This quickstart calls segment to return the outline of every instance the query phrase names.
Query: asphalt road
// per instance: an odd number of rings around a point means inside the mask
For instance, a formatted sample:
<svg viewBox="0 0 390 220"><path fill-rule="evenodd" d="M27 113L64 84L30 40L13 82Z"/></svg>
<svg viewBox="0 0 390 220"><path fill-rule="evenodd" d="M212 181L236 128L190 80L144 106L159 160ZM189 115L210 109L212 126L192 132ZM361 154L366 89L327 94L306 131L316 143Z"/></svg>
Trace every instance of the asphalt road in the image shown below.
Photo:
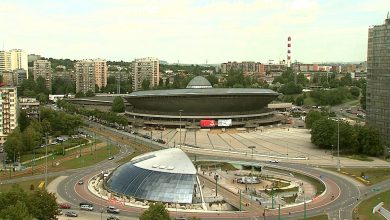
<svg viewBox="0 0 390 220"><path fill-rule="evenodd" d="M281 168L289 168L302 171L318 177L321 176L324 181L334 182L340 189L340 195L335 195L334 200L330 199L320 207L315 208L311 207L310 202L307 206L307 216L313 216L325 213L329 215L330 220L336 220L352 219L352 212L354 208L361 200L381 192L372 192L372 188L379 188L383 191L390 188L390 180L385 181L374 185L370 187L359 188L354 181L348 178L333 174L315 167L303 165L282 163L276 165ZM120 153L116 155L114 160L105 160L93 166L85 168L54 173L49 173L49 176L69 176L58 185L58 194L64 199L68 201L78 208L78 203L84 201L83 197L76 193L75 189L78 181L86 176L106 170L117 166L116 161L126 156L131 152L131 148L125 145L121 145ZM44 174L1 181L1 183L14 183L34 179L43 178ZM303 209L301 206L300 211L295 211L290 214L284 212L283 219L294 219L303 218ZM236 218L223 218L223 216L202 216L202 219L229 219L246 218L238 215ZM105 210L106 204L102 202L95 204L94 217L102 208ZM278 218L273 211L266 214L265 219L276 219ZM121 131L116 132L126 138L135 138L132 135ZM136 213L124 213L120 216L135 217L139 214ZM260 219L264 217L259 212L259 215L250 218ZM218 159L218 157L211 157L199 156L197 157L206 159L211 158ZM107 128L111 131L115 131L115 129ZM140 136L136 138L140 141ZM242 158L237 158L237 160L242 160ZM128 218L132 220L137 218ZM98 200L99 198L94 198Z"/></svg>

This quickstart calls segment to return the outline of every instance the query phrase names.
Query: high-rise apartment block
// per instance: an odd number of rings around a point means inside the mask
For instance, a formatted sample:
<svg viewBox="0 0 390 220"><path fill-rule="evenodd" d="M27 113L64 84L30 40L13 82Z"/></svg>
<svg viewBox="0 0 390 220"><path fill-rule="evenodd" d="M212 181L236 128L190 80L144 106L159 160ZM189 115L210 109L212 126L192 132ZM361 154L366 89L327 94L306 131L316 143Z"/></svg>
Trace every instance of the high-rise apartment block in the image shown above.
<svg viewBox="0 0 390 220"><path fill-rule="evenodd" d="M108 71L106 60L96 59L94 60L82 60L75 63L76 85L76 92L81 92L85 94L89 90L95 93L95 84L101 89L107 85L107 69Z"/></svg>
<svg viewBox="0 0 390 220"><path fill-rule="evenodd" d="M7 71L13 72L14 70L23 69L27 71L27 79L28 77L28 61L27 54L25 51L18 49L12 49L14 50L4 51L0 51L0 72Z"/></svg>
<svg viewBox="0 0 390 220"><path fill-rule="evenodd" d="M17 126L17 89L16 87L4 86L0 86L0 145L4 144L6 140L6 138Z"/></svg>
<svg viewBox="0 0 390 220"><path fill-rule="evenodd" d="M132 83L133 81L132 87L133 91L137 91L141 89L142 89L142 84L144 80L148 80L149 84L149 87L154 87L159 85L159 80L160 76L159 69L159 59L155 58L148 57L148 58L135 59L132 63Z"/></svg>
<svg viewBox="0 0 390 220"><path fill-rule="evenodd" d="M384 25L377 25L369 28L368 33L367 69L366 107L367 113L366 121L368 125L378 128L386 141L390 144L390 69L390 58L389 54L390 38L390 17L387 17Z"/></svg>
<svg viewBox="0 0 390 220"><path fill-rule="evenodd" d="M45 85L48 90L51 91L52 83L52 75L51 62L47 60L37 60L33 62L33 72L35 81L40 77L42 77L45 81Z"/></svg>

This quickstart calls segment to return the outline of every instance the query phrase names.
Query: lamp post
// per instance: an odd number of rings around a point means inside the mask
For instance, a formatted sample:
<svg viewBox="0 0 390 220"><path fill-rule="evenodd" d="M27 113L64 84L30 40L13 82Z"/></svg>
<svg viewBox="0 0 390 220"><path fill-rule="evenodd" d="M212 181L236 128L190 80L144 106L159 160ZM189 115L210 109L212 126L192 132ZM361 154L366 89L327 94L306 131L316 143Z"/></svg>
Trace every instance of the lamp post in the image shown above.
<svg viewBox="0 0 390 220"><path fill-rule="evenodd" d="M48 134L46 131L45 136L45 145L46 143L45 148L45 187L47 190L48 176L48 170L47 161L48 163L47 156L48 158L47 152L48 138Z"/></svg>
<svg viewBox="0 0 390 220"><path fill-rule="evenodd" d="M338 150L337 154L338 158L337 163L337 171L340 172L340 163L339 148L340 143L339 132L340 132L339 125L340 123L339 122L341 121L337 120L338 129L337 142L337 152Z"/></svg>
<svg viewBox="0 0 390 220"><path fill-rule="evenodd" d="M182 118L182 114L183 110L179 110L180 120L179 129L180 135L179 133L180 137L180 142L179 140L180 144L180 149L182 145L181 138L181 129L182 125L181 127Z"/></svg>
<svg viewBox="0 0 390 220"><path fill-rule="evenodd" d="M253 160L253 152L255 147L256 149L256 146L248 146L249 149L251 149L251 157Z"/></svg>
<svg viewBox="0 0 390 220"><path fill-rule="evenodd" d="M216 184L215 195L217 198L217 190L218 184L217 184L219 176L218 175L217 173L216 175L215 173L214 178L216 182L215 181Z"/></svg>

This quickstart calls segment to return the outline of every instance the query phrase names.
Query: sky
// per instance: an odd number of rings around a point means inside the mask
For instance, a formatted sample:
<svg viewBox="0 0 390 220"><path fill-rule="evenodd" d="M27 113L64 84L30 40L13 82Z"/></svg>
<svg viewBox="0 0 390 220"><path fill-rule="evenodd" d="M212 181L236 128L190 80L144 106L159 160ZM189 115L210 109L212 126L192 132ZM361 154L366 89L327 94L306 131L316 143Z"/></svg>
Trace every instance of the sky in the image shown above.
<svg viewBox="0 0 390 220"><path fill-rule="evenodd" d="M292 36L292 60L305 63L320 62L352 62L365 61L367 54L367 35L369 26L383 24L390 7L389 0L244 0L240 1L228 0L94 0L1 0L0 7L0 42L3 49L24 49L30 54L38 54L45 57L79 59L100 58L111 60L133 61L135 58L154 57L173 63L213 64L231 61L277 62L287 58L287 37Z"/></svg>

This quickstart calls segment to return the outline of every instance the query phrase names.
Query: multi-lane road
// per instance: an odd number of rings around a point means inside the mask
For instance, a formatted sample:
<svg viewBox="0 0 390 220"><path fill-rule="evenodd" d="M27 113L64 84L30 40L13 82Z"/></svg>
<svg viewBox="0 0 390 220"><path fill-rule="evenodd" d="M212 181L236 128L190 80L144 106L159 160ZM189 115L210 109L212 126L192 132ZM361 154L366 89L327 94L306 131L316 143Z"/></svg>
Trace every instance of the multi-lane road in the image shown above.
<svg viewBox="0 0 390 220"><path fill-rule="evenodd" d="M382 182L370 187L364 187L360 186L353 180L347 177L314 167L300 164L280 163L276 166L286 169L291 169L311 175L318 178L321 177L322 181L326 184L327 190L323 196L307 204L307 216L313 216L326 213L330 220L336 220L352 219L352 213L355 206L366 197L370 197L373 193L370 189L379 187L382 191L390 188L390 180ZM108 204L100 198L88 192L86 185L77 185L78 181L82 179L87 183L88 178L104 170L108 170L119 165L115 162L128 155L132 150L130 146L123 143L130 139L133 140L134 136L128 133L99 125L104 131L99 135L115 132L118 137L122 137L118 144L121 148L119 154L115 156L115 160L105 160L93 166L75 170L64 171L56 173L49 174L49 176L67 176L64 180L59 183L57 187L57 192L60 197L78 207L79 202L87 200L95 204L95 211L89 214L92 220L99 216L100 210L104 210ZM226 215L222 213L215 214L211 213L205 213L193 214L205 219L232 219L243 218L248 219L252 218L259 219L263 219L262 212L254 212L249 210L242 214L230 214ZM303 217L303 205L282 210L283 219L297 219ZM143 210L138 208L119 207L123 210L120 215L126 219L135 219ZM38 175L3 181L1 183L12 183L43 177ZM277 210L268 210L266 213L266 219L277 219ZM205 158L216 159L222 159L217 155L202 156ZM234 154L229 160L241 160L244 158L234 158ZM183 214L171 213L172 215L179 216ZM111 132L103 132L108 129ZM99 137L106 139L103 135ZM96 123L89 123L94 126ZM140 141L140 137L135 137ZM223 160L227 160L225 156ZM187 214L186 216L192 216Z"/></svg>

